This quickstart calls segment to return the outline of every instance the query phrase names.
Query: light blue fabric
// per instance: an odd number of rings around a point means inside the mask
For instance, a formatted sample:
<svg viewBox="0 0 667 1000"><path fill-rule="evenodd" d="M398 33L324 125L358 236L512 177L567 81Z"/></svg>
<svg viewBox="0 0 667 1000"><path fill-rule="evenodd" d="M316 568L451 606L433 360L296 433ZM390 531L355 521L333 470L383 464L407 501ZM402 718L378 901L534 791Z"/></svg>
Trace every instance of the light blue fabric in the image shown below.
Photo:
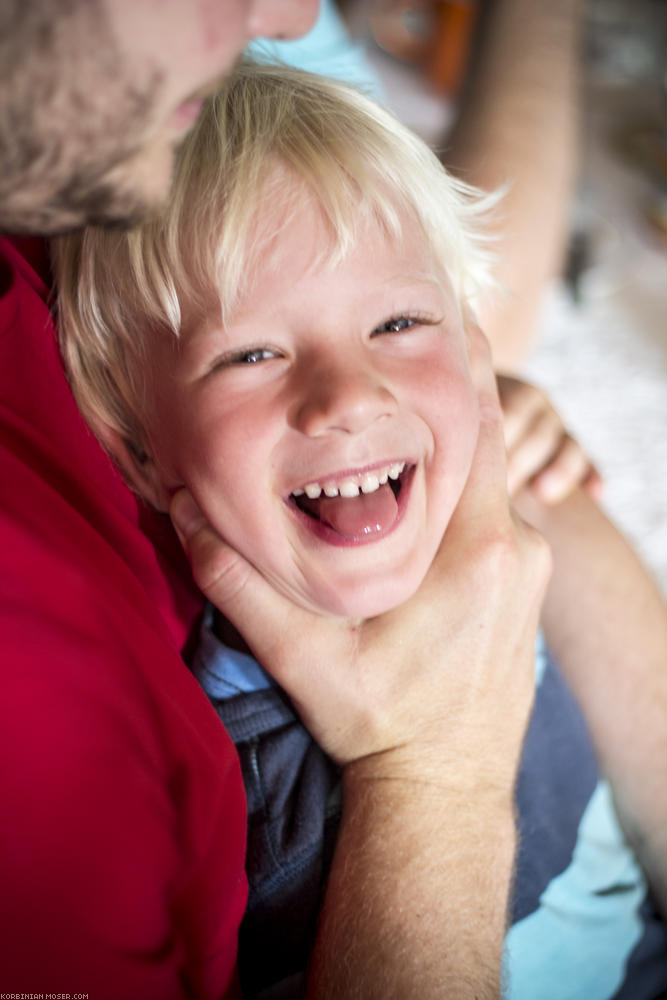
<svg viewBox="0 0 667 1000"><path fill-rule="evenodd" d="M600 781L582 817L571 863L563 873L550 882L536 911L510 928L505 941L504 972L506 996L514 1000L608 1000L624 982L627 960L643 932L643 923L639 912L646 893L646 882L633 853L625 841L616 818L609 785Z"/></svg>
<svg viewBox="0 0 667 1000"><path fill-rule="evenodd" d="M254 40L247 49L248 54L258 61L281 62L300 69L339 79L357 88L376 100L382 101L384 96L379 78L367 60L363 44L354 42L350 39L345 26L332 0L322 0L318 19L309 33L301 39L282 42L266 39Z"/></svg>
<svg viewBox="0 0 667 1000"><path fill-rule="evenodd" d="M223 699L232 698L242 693L268 689L275 685L270 677L253 657L227 647L213 633L214 608L207 604L200 632L199 641L192 660L191 669L200 684L209 697Z"/></svg>
<svg viewBox="0 0 667 1000"><path fill-rule="evenodd" d="M535 646L535 678L537 688L541 683L548 664L548 654L545 637L540 629L537 634Z"/></svg>

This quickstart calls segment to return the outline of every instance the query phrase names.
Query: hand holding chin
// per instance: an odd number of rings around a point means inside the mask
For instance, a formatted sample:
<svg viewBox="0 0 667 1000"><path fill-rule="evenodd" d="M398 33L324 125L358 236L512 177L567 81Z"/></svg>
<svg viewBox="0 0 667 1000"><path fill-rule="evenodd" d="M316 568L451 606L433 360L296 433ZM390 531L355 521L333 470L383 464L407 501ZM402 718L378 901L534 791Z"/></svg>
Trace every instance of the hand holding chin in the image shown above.
<svg viewBox="0 0 667 1000"><path fill-rule="evenodd" d="M315 739L341 764L363 761L375 776L427 780L466 793L484 787L510 794L532 699L534 640L550 565L548 550L540 536L512 513L508 502L501 412L487 348L480 333L473 331L473 372L479 398L480 430L471 473L437 555L419 591L401 607L359 624L321 616L297 606L277 591L211 529L185 490L172 500L172 517L201 589L240 632L259 661L288 693Z"/></svg>

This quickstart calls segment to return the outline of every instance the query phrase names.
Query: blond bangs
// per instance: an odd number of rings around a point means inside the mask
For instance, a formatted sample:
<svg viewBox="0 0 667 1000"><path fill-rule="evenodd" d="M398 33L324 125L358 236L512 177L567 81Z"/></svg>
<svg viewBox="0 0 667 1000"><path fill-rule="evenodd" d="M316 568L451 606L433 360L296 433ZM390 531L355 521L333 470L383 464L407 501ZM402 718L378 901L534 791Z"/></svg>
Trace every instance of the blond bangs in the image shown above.
<svg viewBox="0 0 667 1000"><path fill-rule="evenodd" d="M211 309L219 310L223 323L229 320L240 300L250 291L259 258L304 205L304 191L320 207L332 237L323 254L334 265L355 245L359 228L371 218L380 224L390 239L401 240L401 219L416 219L451 281L459 302L473 305L492 286L492 257L486 221L499 196L482 194L448 175L428 147L379 106L345 85L296 70L243 61L220 94L212 100L179 152L171 198L159 216L128 232L94 229L54 241L55 270L59 288L59 323L63 353L75 395L94 428L101 418L133 441L144 418L143 378L151 336L176 336ZM265 224L268 217L276 221L272 233Z"/></svg>

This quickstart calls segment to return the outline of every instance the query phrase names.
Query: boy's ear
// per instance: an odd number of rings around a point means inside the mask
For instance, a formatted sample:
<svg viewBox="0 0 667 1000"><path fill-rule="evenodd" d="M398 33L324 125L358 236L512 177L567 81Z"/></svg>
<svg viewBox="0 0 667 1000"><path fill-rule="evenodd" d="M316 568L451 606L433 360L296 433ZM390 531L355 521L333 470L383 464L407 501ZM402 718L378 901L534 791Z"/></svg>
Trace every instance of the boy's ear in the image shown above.
<svg viewBox="0 0 667 1000"><path fill-rule="evenodd" d="M94 428L96 434L106 449L114 459L131 488L161 513L169 510L170 495L165 487L155 464L142 448L123 436L113 427L98 422Z"/></svg>

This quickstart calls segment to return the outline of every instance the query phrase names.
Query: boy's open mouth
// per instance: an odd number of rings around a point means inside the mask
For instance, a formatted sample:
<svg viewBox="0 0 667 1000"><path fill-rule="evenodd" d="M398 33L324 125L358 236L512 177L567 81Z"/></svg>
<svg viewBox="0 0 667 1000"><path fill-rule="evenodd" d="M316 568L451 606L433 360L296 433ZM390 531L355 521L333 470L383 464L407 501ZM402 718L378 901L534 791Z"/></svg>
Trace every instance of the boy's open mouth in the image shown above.
<svg viewBox="0 0 667 1000"><path fill-rule="evenodd" d="M311 521L310 527L319 535L330 541L360 542L373 541L389 532L397 522L404 508L407 489L415 467L404 462L396 462L351 476L344 476L337 480L309 483L290 494L290 502Z"/></svg>

